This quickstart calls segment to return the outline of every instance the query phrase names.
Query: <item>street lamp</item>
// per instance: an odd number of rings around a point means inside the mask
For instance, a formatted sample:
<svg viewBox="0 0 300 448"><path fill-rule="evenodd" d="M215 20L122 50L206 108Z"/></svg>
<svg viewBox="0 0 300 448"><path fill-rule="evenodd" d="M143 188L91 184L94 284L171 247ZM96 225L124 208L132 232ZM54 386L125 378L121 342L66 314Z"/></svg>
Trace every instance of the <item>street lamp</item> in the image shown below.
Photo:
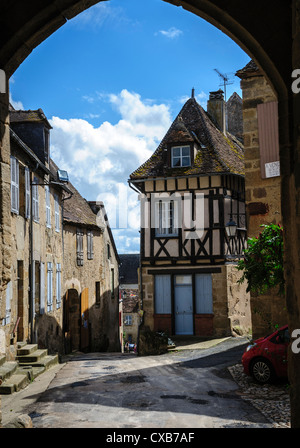
<svg viewBox="0 0 300 448"><path fill-rule="evenodd" d="M236 234L237 229L237 225L235 221L234 221L231 216L230 219L228 223L227 223L225 227L228 237L234 237Z"/></svg>

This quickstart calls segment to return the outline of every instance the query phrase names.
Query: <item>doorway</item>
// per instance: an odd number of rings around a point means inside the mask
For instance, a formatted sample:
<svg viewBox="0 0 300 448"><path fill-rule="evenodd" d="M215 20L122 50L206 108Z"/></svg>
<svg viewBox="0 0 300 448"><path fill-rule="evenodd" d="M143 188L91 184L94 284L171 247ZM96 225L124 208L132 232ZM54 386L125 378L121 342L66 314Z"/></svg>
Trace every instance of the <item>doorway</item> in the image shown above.
<svg viewBox="0 0 300 448"><path fill-rule="evenodd" d="M174 275L174 299L175 313L175 335L194 335L193 302L193 296L192 275Z"/></svg>

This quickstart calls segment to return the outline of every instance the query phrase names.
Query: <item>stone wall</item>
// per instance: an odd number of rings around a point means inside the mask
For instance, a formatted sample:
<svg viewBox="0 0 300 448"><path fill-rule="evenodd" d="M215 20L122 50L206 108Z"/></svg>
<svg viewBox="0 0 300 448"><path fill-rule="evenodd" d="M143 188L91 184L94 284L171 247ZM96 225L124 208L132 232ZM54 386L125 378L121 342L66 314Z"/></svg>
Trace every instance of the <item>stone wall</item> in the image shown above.
<svg viewBox="0 0 300 448"><path fill-rule="evenodd" d="M281 205L281 177L262 178L261 173L259 140L257 114L257 105L264 103L277 101L277 98L267 81L258 68L243 72L237 75L241 78L241 86L243 93L244 146L245 152L245 182L246 194L247 228L248 237L253 237L258 235L261 230L260 225L271 223L277 224L282 222ZM275 324L283 325L287 323L287 318L284 298L278 297L275 291L271 291L269 294L258 296L251 294L251 309L253 336L254 338L262 336L270 331L270 323Z"/></svg>

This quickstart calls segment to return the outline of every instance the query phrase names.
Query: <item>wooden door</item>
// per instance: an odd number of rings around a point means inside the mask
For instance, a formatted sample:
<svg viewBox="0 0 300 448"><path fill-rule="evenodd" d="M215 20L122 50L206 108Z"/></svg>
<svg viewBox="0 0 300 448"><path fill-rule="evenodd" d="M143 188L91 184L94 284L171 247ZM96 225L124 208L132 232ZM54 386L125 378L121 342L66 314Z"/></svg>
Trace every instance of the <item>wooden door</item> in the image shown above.
<svg viewBox="0 0 300 448"><path fill-rule="evenodd" d="M81 296L81 336L80 349L83 351L88 351L89 347L89 307L88 292L88 288L86 288L82 291Z"/></svg>

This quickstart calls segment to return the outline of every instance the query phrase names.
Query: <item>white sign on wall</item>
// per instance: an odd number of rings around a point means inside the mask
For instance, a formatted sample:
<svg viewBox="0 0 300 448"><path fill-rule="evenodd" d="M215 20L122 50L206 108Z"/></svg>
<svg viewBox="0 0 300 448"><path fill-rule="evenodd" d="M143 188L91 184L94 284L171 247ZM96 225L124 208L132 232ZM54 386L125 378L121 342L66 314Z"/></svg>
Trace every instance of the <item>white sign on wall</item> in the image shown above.
<svg viewBox="0 0 300 448"><path fill-rule="evenodd" d="M275 162L265 163L265 170L266 178L275 177L280 176L280 162L278 161Z"/></svg>

